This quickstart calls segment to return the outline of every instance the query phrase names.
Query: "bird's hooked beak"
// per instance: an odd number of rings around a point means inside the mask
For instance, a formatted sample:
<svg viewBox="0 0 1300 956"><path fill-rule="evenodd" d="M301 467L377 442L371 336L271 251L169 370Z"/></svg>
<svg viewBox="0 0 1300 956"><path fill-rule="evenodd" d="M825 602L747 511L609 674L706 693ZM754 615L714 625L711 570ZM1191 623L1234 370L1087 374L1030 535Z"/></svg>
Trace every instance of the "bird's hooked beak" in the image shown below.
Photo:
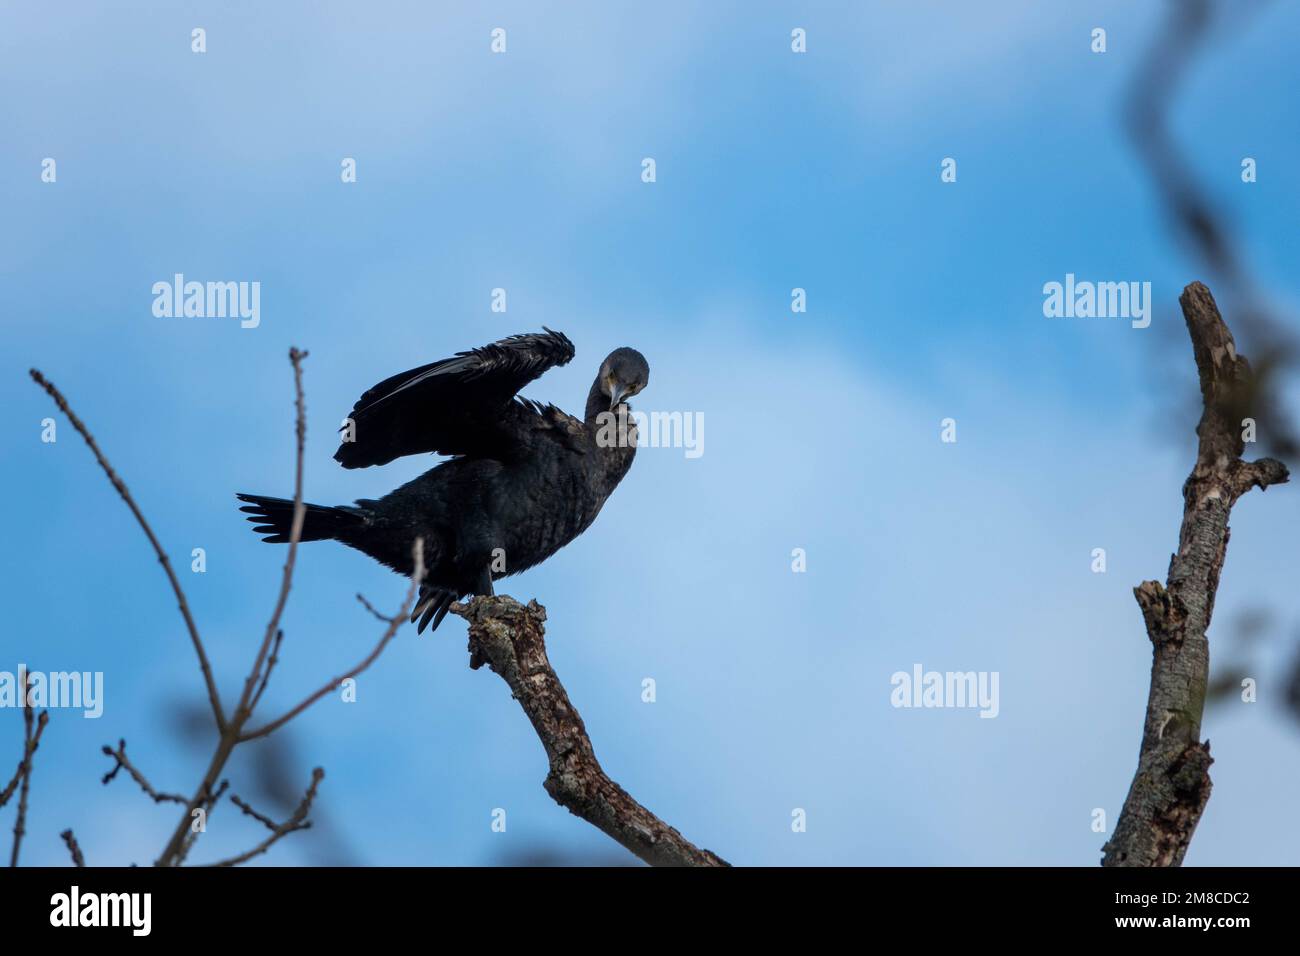
<svg viewBox="0 0 1300 956"><path fill-rule="evenodd" d="M614 384L611 389L609 410L614 410L624 398L628 396L629 390L626 386L619 384Z"/></svg>

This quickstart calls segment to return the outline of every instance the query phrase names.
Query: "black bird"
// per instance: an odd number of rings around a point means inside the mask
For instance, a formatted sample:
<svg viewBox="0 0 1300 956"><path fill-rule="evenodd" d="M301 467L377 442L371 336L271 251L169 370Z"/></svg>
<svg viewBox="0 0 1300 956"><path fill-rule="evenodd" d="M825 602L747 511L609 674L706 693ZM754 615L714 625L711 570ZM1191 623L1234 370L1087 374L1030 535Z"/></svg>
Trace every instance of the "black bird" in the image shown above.
<svg viewBox="0 0 1300 956"><path fill-rule="evenodd" d="M347 469L381 465L405 455L430 452L453 457L378 500L360 499L352 506L307 505L300 541L334 539L365 553L405 576L414 573L412 548L415 537L423 537L426 575L410 620L436 629L452 602L470 594L492 595L492 580L523 571L545 560L588 528L632 464L637 434L625 400L645 388L650 372L645 358L633 348L617 348L603 362L589 392L581 421L557 408L516 397L516 392L551 368L569 363L576 351L566 335L546 329L544 333L519 335L390 377L366 391L353 407L334 458ZM237 494L267 543L288 543L293 516L293 500Z"/></svg>

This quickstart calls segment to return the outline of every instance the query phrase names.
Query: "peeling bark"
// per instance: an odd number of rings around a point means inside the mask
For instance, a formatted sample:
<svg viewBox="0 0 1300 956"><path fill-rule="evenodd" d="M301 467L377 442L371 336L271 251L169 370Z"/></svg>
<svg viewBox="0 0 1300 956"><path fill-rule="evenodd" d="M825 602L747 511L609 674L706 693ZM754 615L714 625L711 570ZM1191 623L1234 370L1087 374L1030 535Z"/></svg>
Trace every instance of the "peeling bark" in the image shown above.
<svg viewBox="0 0 1300 956"><path fill-rule="evenodd" d="M1262 488L1288 481L1288 469L1276 459L1243 462L1242 419L1248 416L1255 393L1255 380L1247 360L1236 352L1235 343L1207 286L1195 281L1179 297L1197 364L1203 403L1196 462L1183 488L1184 510L1177 553L1172 556L1165 585L1147 580L1134 589L1153 648L1151 681L1138 768L1111 839L1103 848L1103 866L1180 866L1211 791L1209 743L1199 741L1209 672L1208 630L1228 541L1230 512L1239 497L1255 486Z"/></svg>

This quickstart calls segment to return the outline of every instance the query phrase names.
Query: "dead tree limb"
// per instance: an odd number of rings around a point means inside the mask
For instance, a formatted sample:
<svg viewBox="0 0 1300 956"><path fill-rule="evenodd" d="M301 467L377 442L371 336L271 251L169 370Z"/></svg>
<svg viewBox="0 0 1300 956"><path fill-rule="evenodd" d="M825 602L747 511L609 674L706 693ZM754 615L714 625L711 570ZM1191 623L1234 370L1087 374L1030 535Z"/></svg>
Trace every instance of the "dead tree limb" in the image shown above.
<svg viewBox="0 0 1300 956"><path fill-rule="evenodd" d="M1185 289L1180 299L1199 375L1204 410L1197 428L1199 442L1196 462L1183 488L1184 510L1177 552L1171 558L1167 582L1146 581L1134 589L1153 648L1153 666L1138 767L1111 840L1103 847L1105 866L1180 866L1211 791L1209 743L1199 739L1209 671L1208 631L1229 537L1229 515L1236 500L1250 490L1288 481L1287 466L1271 458L1244 462L1243 418L1249 414L1255 384L1249 363L1241 356L1208 288L1196 281Z"/></svg>
<svg viewBox="0 0 1300 956"><path fill-rule="evenodd" d="M508 596L476 597L467 604L455 604L450 609L469 623L470 667L476 670L486 662L506 683L531 722L545 750L551 768L543 786L555 801L602 831L644 861L654 866L727 866L726 862L710 851L697 848L673 828L656 817L607 776L597 760L583 722L549 662L544 643L545 609L532 600L526 607Z"/></svg>
<svg viewBox="0 0 1300 956"><path fill-rule="evenodd" d="M1300 342L1293 318L1279 313L1272 297L1266 294L1225 213L1225 203L1216 201L1206 182L1199 180L1186 158L1194 143L1175 137L1173 115L1180 95L1200 58L1224 49L1232 33L1238 33L1271 4L1264 2L1247 4L1229 0L1170 0L1164 21L1157 25L1151 41L1131 79L1123 110L1124 126L1148 174L1151 186L1175 235L1196 255L1233 311L1236 330L1252 347L1255 396L1252 405L1258 417L1267 417L1271 425L1260 441L1277 456L1291 461L1300 450L1300 431L1286 406L1285 384L1300 362Z"/></svg>

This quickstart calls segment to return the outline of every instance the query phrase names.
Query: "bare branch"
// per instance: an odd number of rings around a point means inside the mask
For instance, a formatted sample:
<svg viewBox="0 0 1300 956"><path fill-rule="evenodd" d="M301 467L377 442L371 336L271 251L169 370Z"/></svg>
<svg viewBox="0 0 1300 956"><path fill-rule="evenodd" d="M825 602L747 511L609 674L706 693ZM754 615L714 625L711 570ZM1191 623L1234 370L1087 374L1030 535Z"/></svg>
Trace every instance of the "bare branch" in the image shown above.
<svg viewBox="0 0 1300 956"><path fill-rule="evenodd" d="M346 672L327 683L299 704L278 718L258 728L239 735L237 742L241 743L268 735L304 711L321 698L337 689L343 681L356 677L370 667L391 641L408 614L417 594L419 584L424 578L423 538L416 538L413 547L414 572L406 596L396 615L388 620L388 626L372 651L362 661Z"/></svg>
<svg viewBox="0 0 1300 956"><path fill-rule="evenodd" d="M266 666L263 672L260 684L248 708L250 715L255 709L260 701L269 681L270 676L279 658L279 653L283 639L283 629L278 629L273 644Z"/></svg>
<svg viewBox="0 0 1300 956"><path fill-rule="evenodd" d="M251 713L254 690L262 674L262 669L279 629L279 624L290 593L298 548L305 517L305 506L303 500L303 481L306 422L301 363L309 353L291 347L289 354L294 376L296 418L295 437L296 441L294 503L294 510L286 559L283 569L280 590L259 651L245 684L238 708L235 721L240 724L247 720Z"/></svg>
<svg viewBox="0 0 1300 956"><path fill-rule="evenodd" d="M1224 49L1230 30L1240 32L1268 3L1214 2L1210 0L1176 0L1167 5L1167 18L1156 29L1151 43L1134 74L1125 100L1124 123L1176 237L1182 240L1209 271L1220 291L1234 307L1234 324L1256 352L1253 405L1256 419L1268 423L1260 438L1273 451L1288 460L1300 452L1300 433L1284 402L1284 374L1293 371L1300 358L1300 341L1287 317L1277 314L1253 272L1249 257L1239 253L1228 217L1185 160L1191 146L1175 139L1171 121L1178 94L1203 52Z"/></svg>
<svg viewBox="0 0 1300 956"><path fill-rule="evenodd" d="M368 612L378 620L385 623L391 623L395 619L388 616L377 610L361 593L356 594L357 601L362 604Z"/></svg>
<svg viewBox="0 0 1300 956"><path fill-rule="evenodd" d="M39 745L40 740L48 720L48 712L43 710L41 716L37 719L35 735L29 739L25 736L24 755L19 761L13 778L0 793L0 807L5 806L9 801L23 780L24 776L29 771L29 761L31 755ZM25 704L24 720L26 724L26 710L28 709ZM29 753L27 743L31 744Z"/></svg>
<svg viewBox="0 0 1300 956"><path fill-rule="evenodd" d="M137 768L128 759L125 749L125 740L121 739L116 750L105 744L102 748L103 754L114 758L116 762L114 768L103 776L102 783L106 785L112 781L123 768L131 777L155 803L172 802L184 805L188 802L185 797L178 794L161 792L157 791Z"/></svg>
<svg viewBox="0 0 1300 956"><path fill-rule="evenodd" d="M86 866L83 854L71 828L62 831L60 835L68 849L73 861L75 867L81 868Z"/></svg>
<svg viewBox="0 0 1300 956"><path fill-rule="evenodd" d="M279 825L269 818L254 809L237 795L232 795L230 798L232 803L239 807L244 814L253 818L260 822L270 830L274 831L278 829Z"/></svg>
<svg viewBox="0 0 1300 956"><path fill-rule="evenodd" d="M26 755L24 748L24 756L20 758L15 772L11 780L0 793L0 808L6 805L21 782L25 765Z"/></svg>
<svg viewBox="0 0 1300 956"><path fill-rule="evenodd" d="M532 600L526 607L508 596L476 597L467 604L452 604L451 611L469 622L470 667L476 669L486 663L504 679L531 722L548 756L550 770L543 786L556 802L601 830L644 861L657 866L725 866L729 864L710 851L698 848L636 801L605 774L598 761L584 725L547 658L544 642L545 609Z"/></svg>
<svg viewBox="0 0 1300 956"><path fill-rule="evenodd" d="M313 770L311 781L303 799L290 818L283 824L276 826L272 824L272 833L254 848L238 856L210 864L215 867L226 867L238 865L264 852L277 841L292 832L310 828L311 824L307 817L315 798L319 784L324 776L324 770L318 767ZM259 814L250 814L269 824L268 820Z"/></svg>
<svg viewBox="0 0 1300 956"><path fill-rule="evenodd" d="M30 674L25 672L23 677L24 755L15 779L19 786L19 801L13 833L14 837L11 850L10 867L16 867L24 834L34 756L48 721L48 711L43 710L37 718L30 703ZM14 783L6 788L4 798L0 800L0 807L12 797Z"/></svg>
<svg viewBox="0 0 1300 956"><path fill-rule="evenodd" d="M263 696L278 660L284 636L280 623L290 593L305 514L303 491L306 421L301 365L308 353L292 347L288 355L294 371L296 455L294 510L288 551L274 608L237 704L228 720L223 712L208 660L183 592L165 553L126 487L101 452L92 435L72 411L61 393L35 369L30 376L47 391L94 453L96 459L146 534L167 574L200 661L219 733L217 744L201 783L191 798L157 791L127 758L123 740L116 750L106 746L102 749L117 762L104 779L108 784L123 768L155 802L175 802L185 808L155 866L181 865L201 831L192 827L193 816L201 809L209 815L226 791L228 782L216 783L237 744L270 734L344 681L365 671L384 650L409 612L424 574L422 538L413 543L415 573L399 614L388 620L388 628L372 652L362 662L279 718L247 734L244 729ZM278 828L235 797L235 802L248 814L275 828L271 839L252 851L223 865L232 865L263 852L285 833L308 826L304 821L322 772L317 770L299 813ZM22 799L14 851L15 860L25 812L31 754L40 731L33 736L28 728L29 751L12 784L5 789L0 805L9 799L15 787L22 787ZM69 830L64 837L76 860L75 841ZM41 730L47 715L41 714Z"/></svg>
<svg viewBox="0 0 1300 956"><path fill-rule="evenodd" d="M277 656L282 633L279 624L290 590L305 513L303 502L303 479L306 424L301 362L309 353L292 347L288 353L294 374L296 455L294 509L288 553L283 570L280 591L253 665L245 681L243 691L229 722L222 725L220 738L203 779L155 864L159 866L179 865L197 837L189 824L193 814L202 806L210 808L217 780L235 747L241 740L241 733L263 691L273 664L267 655Z"/></svg>
<svg viewBox="0 0 1300 956"><path fill-rule="evenodd" d="M203 802L203 826L199 829L191 825L189 832L183 843L175 861L175 865L179 866L183 864L199 835L206 830L206 824L213 811L228 788L228 780L222 780L219 785Z"/></svg>
<svg viewBox="0 0 1300 956"><path fill-rule="evenodd" d="M1269 458L1244 463L1241 419L1247 415L1255 386L1249 362L1237 353L1234 341L1207 287L1196 281L1185 289L1180 299L1199 374L1204 409L1197 430L1199 445L1196 463L1183 488L1184 510L1177 553L1172 556L1165 586L1148 580L1134 589L1155 652L1138 768L1111 840L1104 846L1103 866L1180 866L1211 791L1209 743L1199 740L1208 682L1209 652L1207 635L1229 536L1228 518L1237 499L1255 486L1262 489L1289 480L1284 464Z"/></svg>
<svg viewBox="0 0 1300 956"><path fill-rule="evenodd" d="M117 474L99 448L91 433L72 410L61 392L36 369L31 369L29 373L33 380L45 390L87 444L107 477L129 508L147 537L169 581L198 659L216 724L219 732L224 731L226 722L219 695L205 649L194 621L185 595L168 557L124 482Z"/></svg>

